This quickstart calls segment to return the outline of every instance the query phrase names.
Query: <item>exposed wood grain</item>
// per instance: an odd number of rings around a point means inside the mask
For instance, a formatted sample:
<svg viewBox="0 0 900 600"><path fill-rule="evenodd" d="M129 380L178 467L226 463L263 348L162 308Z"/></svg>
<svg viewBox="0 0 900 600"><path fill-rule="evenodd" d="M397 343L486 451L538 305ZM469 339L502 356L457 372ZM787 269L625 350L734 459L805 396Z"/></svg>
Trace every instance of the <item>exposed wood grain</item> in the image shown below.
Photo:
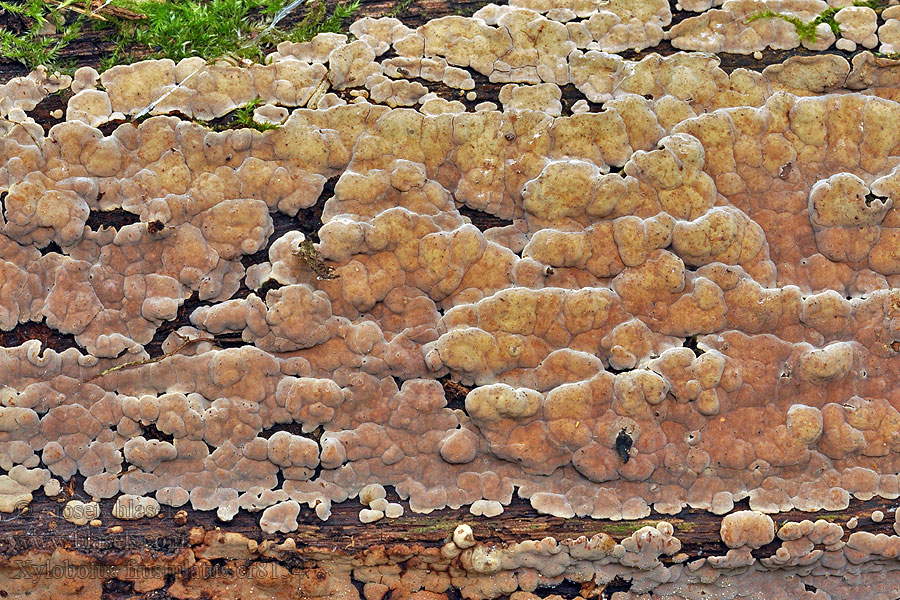
<svg viewBox="0 0 900 600"><path fill-rule="evenodd" d="M75 549L88 538L95 558L102 558L110 552L146 547L173 552L185 546L191 527L200 527L238 533L253 540L294 538L299 546L311 546L357 553L377 545L418 544L428 547L442 546L459 523L470 523L479 542L500 543L553 537L559 540L606 533L619 541L639 528L665 520L673 525L686 553L691 556L724 554L727 549L718 536L721 518L704 510L686 509L675 515L652 514L644 519L629 521L598 520L584 517L566 519L539 514L526 502L515 498L501 516L490 518L473 517L466 508L437 510L425 516L408 511L398 519L383 519L374 526L360 524L358 514L361 506L355 499L333 505L330 520L321 522L311 510L304 508L298 517L299 529L290 535L266 536L259 527L259 513L241 512L229 523L218 520L213 511L194 511L187 505L181 508L163 507L159 518L122 521L111 517L113 500L100 500L103 527L76 526L62 519L63 504L71 498L86 499L76 491L80 486L76 480L74 496L64 491L58 498L49 498L38 492L26 511L4 517L0 525L0 556L8 557L29 550L51 550L56 547ZM890 533L890 518L877 524L871 518L872 511L892 512L896 501L876 498L868 501L852 500L846 511L810 513L794 510L773 515L776 522L824 519L844 525L853 516L859 521L854 531ZM770 556L781 542L777 541L754 552L758 556ZM184 525L176 525L173 515L183 508L189 515ZM115 524L124 527L121 533L108 531ZM745 500L736 504L736 510L749 508ZM390 493L389 500L399 501L395 494Z"/></svg>

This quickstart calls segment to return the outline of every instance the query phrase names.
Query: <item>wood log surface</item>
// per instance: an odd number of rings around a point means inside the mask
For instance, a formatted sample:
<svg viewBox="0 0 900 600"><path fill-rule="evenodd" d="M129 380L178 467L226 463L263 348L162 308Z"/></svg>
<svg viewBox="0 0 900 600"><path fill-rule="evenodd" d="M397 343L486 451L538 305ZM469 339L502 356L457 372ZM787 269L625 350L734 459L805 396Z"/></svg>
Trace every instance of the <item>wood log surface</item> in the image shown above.
<svg viewBox="0 0 900 600"><path fill-rule="evenodd" d="M470 523L479 542L500 544L551 537L561 539L607 533L618 541L642 527L664 520L672 524L688 558L725 554L727 550L720 537L721 517L702 510L686 509L676 515L653 514L639 521L615 521L580 518L565 519L540 514L516 497L500 516L488 519L471 517L466 507L419 514L408 511L400 518L368 526L359 522L359 503L351 500L334 505L330 520L322 522L309 510L300 511L298 530L292 534L268 536L259 529L259 513L240 512L231 522L223 523L210 511L195 511L185 505L186 518L176 517L179 510L164 506L158 518L124 522L111 517L113 500L101 500L102 527L74 526L62 517L62 505L70 499L88 500L79 491L83 478L76 476L57 498L48 498L39 491L25 510L0 516L0 597L57 598L60 591L43 580L26 594L16 579L59 549L77 554L86 563L114 568L139 556L145 564L179 565L184 553L209 546L208 533L231 533L262 544L267 539L280 544L290 537L298 547L299 560L281 560L282 565L305 576L340 562L345 570L371 562L373 553L406 555L398 564L414 569L415 555L443 546L459 523ZM140 584L102 573L95 582L65 588L72 597L91 597L96 583L103 600L133 599L164 600L187 597L231 597L226 590L217 596L215 583L200 596L185 596L182 588L175 592L170 589L177 577L168 574L163 586L142 592ZM869 501L852 500L846 510L835 513L806 513L795 510L774 515L776 523L821 518L841 524L855 517L858 531L884 532L885 524L871 520L873 511L893 512L896 502L876 497ZM444 15L470 15L487 3L482 0L413 0L399 17L411 28ZM33 338L58 351L77 346L72 336L56 332L42 323L26 323L0 333L0 346L13 347ZM113 46L99 32L88 30L62 50L60 58L96 68ZM316 205L301 212L296 219L274 212L275 230L269 245L287 230L298 229L313 237L321 225L322 204L333 195L334 180L329 181ZM611 597L612 592L629 590L627 581L616 581L603 588L566 581L537 591L539 598ZM817 54L799 47L788 51L765 51L761 60L747 55L720 54L721 68L727 72L740 67L759 71L793 56ZM151 356L161 355L161 342L174 330L189 323L188 316L200 304L195 295L180 307L177 320L164 323L146 348ZM49 95L30 114L47 130L58 121L49 114L65 107L71 91ZM92 214L88 226L119 226L138 221L137 216L120 210ZM358 16L384 16L394 5L393 0L362 0ZM502 85L475 74L478 101L496 100ZM0 82L29 73L24 65L0 56ZM506 223L489 214L462 209L481 230ZM659 46L640 52L622 52L623 58L638 59L653 51L665 56L677 51L665 40ZM449 404L462 403L466 389L444 380ZM429 82L429 89L448 99L466 101L457 90ZM563 87L563 115L581 95L570 85ZM246 267L266 260L268 248L241 259ZM241 346L240 336L216 336L219 347ZM780 544L778 540L753 551L754 556L770 556ZM463 598L459 590L452 587L442 595L418 598ZM675 10L673 2L673 24L695 14ZM285 20L285 26L299 21L304 13L302 8ZM305 597L302 589L286 596L261 594L257 597ZM130 50L137 57L149 55L150 49L135 47ZM251 292L244 285L234 297L244 297ZM749 508L746 500L735 503L735 510ZM829 50L850 60L852 53ZM397 501L397 495L389 488L387 499ZM362 597L363 584L353 581ZM390 598L411 597L395 592ZM237 557L230 565L247 561ZM106 125L107 135L116 125Z"/></svg>

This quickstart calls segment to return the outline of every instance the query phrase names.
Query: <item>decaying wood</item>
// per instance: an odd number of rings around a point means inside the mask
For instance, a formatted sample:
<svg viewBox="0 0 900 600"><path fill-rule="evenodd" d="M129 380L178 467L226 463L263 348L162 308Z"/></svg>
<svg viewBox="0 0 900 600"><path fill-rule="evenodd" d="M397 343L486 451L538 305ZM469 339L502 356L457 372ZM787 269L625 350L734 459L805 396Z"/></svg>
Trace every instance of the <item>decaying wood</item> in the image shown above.
<svg viewBox="0 0 900 600"><path fill-rule="evenodd" d="M360 505L353 500L334 505L331 518L323 523L308 508L300 512L298 532L285 536L267 536L277 544L291 538L301 550L298 559L280 561L283 566L312 574L338 560L350 566L363 564L377 554L410 553L443 545L459 523L470 523L479 541L499 544L553 537L559 540L604 532L619 541L639 528L665 520L673 525L688 557L720 555L728 551L719 536L721 518L703 510L685 510L677 515L654 515L638 521L613 521L584 518L564 519L537 514L527 503L515 499L501 516L488 519L472 517L466 508L438 510L426 515L410 513L372 525L361 525L358 515ZM122 522L111 517L113 500L101 500L102 526L75 526L61 518L64 502L77 497L77 483L54 499L38 494L27 509L0 519L0 573L23 560L37 563L58 548L73 552L88 564L109 566L124 563L134 551L140 554L145 565L181 565L185 555L204 546L203 532L228 532L262 543L267 537L259 528L259 515L241 511L230 523L219 522L213 512L194 511L187 506L183 525L173 519L179 509L164 507L158 518ZM795 510L775 515L776 523L822 518L842 524L854 516L859 520L857 531L885 532L885 523L874 523L870 516L875 510L893 511L893 501L878 498L867 501L852 500L849 509L836 513L804 513ZM403 21L413 27L433 18L451 14L470 14L486 3L480 0L459 1L427 0L412 3L402 12ZM60 351L77 346L72 336L59 334L42 323L27 323L0 334L0 346L16 346L29 339L39 339L45 347ZM187 570L178 576L167 577L160 588L143 592L138 587L111 576L103 579L103 598L171 598L172 586L191 577ZM102 56L113 48L101 38L101 32L85 30L83 37L63 49L61 58L96 67ZM297 219L275 214L275 233L269 238L273 241L292 228L311 234L319 228L322 203L334 192L331 180L317 206L301 212ZM163 360L161 344L177 328L189 324L188 316L200 303L194 297L181 306L176 320L164 324L146 348L151 357L114 368L118 369ZM740 67L758 70L791 56L810 53L802 48L790 51L767 51L761 61L748 56L722 55L722 69L729 71ZM47 130L56 122L48 113L65 105L67 95L51 95L32 113ZM361 15L382 16L392 9L394 0L363 0ZM110 211L89 226L120 226L136 218L122 211ZM475 75L478 101L496 99L501 86ZM507 224L488 214L461 209L480 229ZM0 57L0 82L28 72L22 65ZM450 407L463 401L468 389L447 379L444 383ZM601 591L573 585L546 591L567 597ZM429 87L444 97L466 102L459 91L430 83ZM140 19L140 15L107 6L97 9L97 13ZM564 111L581 96L571 85L563 88ZM217 336L213 341L224 348L241 344L239 339ZM244 259L245 267L266 260L266 249ZM753 553L769 557L780 544L777 540ZM667 55L676 51L666 41L652 51ZM300 21L303 12L286 17L285 24ZM133 49L137 57L148 54L148 49ZM246 296L250 291L243 287L235 297ZM626 58L640 57L640 53L623 53ZM199 340L186 340L179 350ZM676 13L676 22L687 14Z"/></svg>
<svg viewBox="0 0 900 600"><path fill-rule="evenodd" d="M470 523L479 542L495 545L552 537L560 540L605 533L619 541L642 527L664 520L672 524L683 543L682 551L690 558L724 554L727 550L719 537L720 518L705 511L686 510L674 516L654 514L643 520L613 522L581 518L565 519L539 515L524 502L515 500L500 517L488 519L473 518L466 509L446 509L426 515L409 515L371 525L359 524L357 503L350 501L336 505L327 524L320 521L309 511L301 512L298 531L289 535L265 536L259 528L258 515L242 512L230 523L218 522L212 512L187 511L187 520L176 518L177 509L165 507L158 518L124 522L111 518L112 500L101 501L102 526L75 526L62 519L62 507L77 485L55 499L37 496L24 512L5 517L0 529L0 576L0 589L15 585L17 578L32 577L42 585L52 585L52 565L82 565L87 593L91 582L87 574L97 573L104 590L102 598L143 598L159 600L181 596L184 584L204 579L212 598L229 598L230 573L242 573L244 569L279 566L301 578L324 573L329 577L351 577L353 567L391 565L406 574L423 569L416 557L435 556L460 523ZM777 515L777 523L822 518L841 523L855 517L859 520L856 531L883 532L886 523L874 523L870 516L875 510L888 511L891 501L877 499L865 502L853 501L847 510L823 515L791 511ZM609 598L612 591L629 589L628 582L615 581L605 589L569 582L544 591L562 598L593 597ZM234 545L285 547L286 541L292 552L276 560L252 561L237 552L228 557ZM163 581L122 582L125 567L138 562L143 570L160 569L168 575ZM759 557L771 555L779 545L777 541L752 552ZM151 586L146 595L137 594L141 585ZM452 588L445 597L460 598L459 592ZM42 568L50 570L45 581L39 579ZM262 594L258 597L297 597ZM276 587L280 594L293 591ZM208 560L225 552L226 557Z"/></svg>
<svg viewBox="0 0 900 600"><path fill-rule="evenodd" d="M500 516L488 519L473 517L466 508L438 510L427 515L408 513L397 519L379 521L376 525L362 525L357 517L361 504L352 500L334 505L329 520L322 523L311 510L303 510L298 518L299 529L293 534L268 536L259 529L259 514L242 511L229 523L220 522L213 511L194 511L187 505L181 508L163 507L158 518L123 521L111 517L114 500L100 500L103 525L99 527L76 526L62 519L62 506L70 499L89 499L63 491L57 499L38 494L25 511L4 516L0 529L0 556L7 558L26 550L77 549L79 541L88 537L98 540L97 547L82 552L98 561L113 558L108 548L121 550L148 547L174 553L189 545L176 540L186 537L193 527L237 533L256 541L294 539L299 547L329 548L351 554L379 545L389 546L415 543L428 547L443 546L458 524L469 523L480 542L499 544L550 537L560 540L605 533L618 540L645 526L664 520L673 525L686 553L692 556L723 555L727 549L719 535L721 517L704 510L686 509L675 515L652 514L643 520L615 521L576 517L567 519L538 514L527 502L515 499ZM773 515L776 522L824 519L842 524L854 517L859 521L854 531L884 532L887 522L876 523L870 518L873 511L891 511L897 502L881 498L866 501L853 500L847 510L827 513L810 513L794 510ZM761 556L771 555L779 544L778 540L753 552ZM183 526L172 521L176 512L187 510L188 518ZM116 548L117 540L126 540L129 546ZM736 504L736 510L748 508L745 501ZM122 532L110 531L116 524L123 528Z"/></svg>

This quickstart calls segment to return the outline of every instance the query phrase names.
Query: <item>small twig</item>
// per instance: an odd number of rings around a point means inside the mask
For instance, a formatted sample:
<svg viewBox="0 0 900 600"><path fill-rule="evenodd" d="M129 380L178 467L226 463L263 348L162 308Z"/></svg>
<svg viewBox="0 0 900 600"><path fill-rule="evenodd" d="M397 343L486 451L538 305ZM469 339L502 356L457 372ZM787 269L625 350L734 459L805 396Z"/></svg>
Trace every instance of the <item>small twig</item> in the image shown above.
<svg viewBox="0 0 900 600"><path fill-rule="evenodd" d="M138 471L138 467L132 465L125 471L124 471L114 474L114 478L118 478L132 472Z"/></svg>
<svg viewBox="0 0 900 600"><path fill-rule="evenodd" d="M79 7L70 4L71 0L67 0L64 2L59 2L59 0L46 0L51 4L55 5L58 9L69 10L98 20L107 21L103 16L92 11L87 11Z"/></svg>
<svg viewBox="0 0 900 600"><path fill-rule="evenodd" d="M22 127L35 143L39 147L37 148L42 148L42 144L32 132L22 123L17 123L4 118L0 118L2 120L13 124L13 126L1 137L7 137L14 131L17 126Z"/></svg>
<svg viewBox="0 0 900 600"><path fill-rule="evenodd" d="M102 15L104 14L130 20L138 20L145 19L147 16L124 8L113 6L108 6L112 0L106 0L96 8L93 7L97 0L92 1L89 11L72 4L72 0L48 0L49 3L54 5L59 9L70 10L89 17L103 21L108 21Z"/></svg>
<svg viewBox="0 0 900 600"><path fill-rule="evenodd" d="M186 347L192 344L202 342L215 342L215 338L211 337L193 338L189 339L177 332L173 332L179 337L185 340L182 344L172 351L157 357L123 363L107 369L84 381L86 383L114 372L135 367L156 363L173 356L177 354Z"/></svg>
<svg viewBox="0 0 900 600"><path fill-rule="evenodd" d="M123 8L118 6L110 5L112 0L105 0L98 8L93 8L94 0L91 4L91 12L96 13L101 12L113 16L130 20L138 20L147 19L146 15Z"/></svg>

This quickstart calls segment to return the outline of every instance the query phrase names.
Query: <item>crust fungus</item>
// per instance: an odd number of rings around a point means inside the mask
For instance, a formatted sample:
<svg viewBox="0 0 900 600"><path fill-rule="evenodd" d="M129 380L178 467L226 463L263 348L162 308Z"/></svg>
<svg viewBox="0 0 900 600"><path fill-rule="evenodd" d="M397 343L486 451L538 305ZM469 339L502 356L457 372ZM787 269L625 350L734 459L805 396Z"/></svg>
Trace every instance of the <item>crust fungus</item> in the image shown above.
<svg viewBox="0 0 900 600"><path fill-rule="evenodd" d="M855 50L858 43L866 48L874 48L878 43L878 38L876 34L877 24L877 14L873 9L866 6L848 6L838 11L834 17L840 28L840 37L845 43L838 46L839 49L851 52Z"/></svg>
<svg viewBox="0 0 900 600"><path fill-rule="evenodd" d="M500 89L499 99L505 111L518 110L532 110L541 111L554 116L560 116L562 109L560 88L553 84L539 84L535 86L520 86L509 84Z"/></svg>
<svg viewBox="0 0 900 600"><path fill-rule="evenodd" d="M886 53L890 53L897 52L900 47L900 19L898 19L898 11L895 7L892 11L890 7L885 10L887 11L882 11L883 24L878 27L877 36L880 43L879 52Z"/></svg>
<svg viewBox="0 0 900 600"><path fill-rule="evenodd" d="M288 533L294 531L298 528L298 524L296 520L300 510L300 506L296 501L290 500L291 501L281 502L265 509L260 520L260 526L264 532L271 534L279 532Z"/></svg>
<svg viewBox="0 0 900 600"><path fill-rule="evenodd" d="M159 503L155 499L151 498L126 494L123 494L117 498L112 510L112 514L116 518L124 520L134 520L142 518L151 518L156 517L160 509Z"/></svg>
<svg viewBox="0 0 900 600"><path fill-rule="evenodd" d="M407 27L395 19L363 19L350 27L356 38L324 33L301 45L284 41L262 66L207 65L201 59L146 61L104 72L78 69L65 121L45 133L27 114L56 83L43 72L11 81L0 90L0 187L4 208L0 246L0 328L36 320L73 337L79 348L58 353L34 341L0 351L0 468L0 511L20 508L35 491L81 472L87 494L116 499L115 518L188 503L228 521L241 509L258 513L266 534L295 532L303 505L324 521L336 503L358 496L365 524L401 516L405 507L386 498L391 485L415 513L467 505L472 516L498 516L517 493L541 513L629 520L691 506L721 514L726 555L680 566L680 544L668 522L640 528L624 539L539 540L501 548L478 542L468 525L458 527L440 553L475 579L467 598L531 591L577 572L604 584L628 572L634 594L686 580L724 580L737 570L853 563L890 555L895 544L855 531L843 552L840 526L823 522L784 525L775 555L755 558L775 537L772 512L845 508L853 498L897 497L898 405L894 397L900 274L897 151L897 70L873 55L796 57L762 71L722 70L716 58L691 52L629 60L608 53L657 44L672 17L667 2L520 2ZM750 18L763 3L683 2L689 11L722 6L684 19L666 32L675 47L734 52L831 44L832 28L821 22L812 44L785 18ZM255 121L279 124L273 131L211 131L175 116L157 116L105 133L96 128L115 115L178 112L196 118L218 117L258 97ZM842 42L874 47L874 12L863 6L836 11ZM474 107L428 93L434 82L468 91L480 75L505 84L497 98ZM819 0L789 0L777 10L806 24L828 8ZM115 208L134 215L134 224L94 231L88 217ZM898 41L890 8L878 33L884 48ZM471 386L461 407L445 392L455 384ZM319 228L310 226L328 181ZM162 356L148 350L159 332ZM744 498L753 510L730 512ZM194 306L185 328L182 306Z"/></svg>
<svg viewBox="0 0 900 600"><path fill-rule="evenodd" d="M101 514L100 507L97 502L83 502L79 500L72 500L66 503L62 513L63 517L68 521L76 525L84 525L91 521L99 518Z"/></svg>
<svg viewBox="0 0 900 600"><path fill-rule="evenodd" d="M29 173L26 178L10 187L4 201L4 214L6 221L4 228L6 235L22 244L32 244L40 248L47 246L51 241L64 247L72 246L81 239L85 223L89 214L89 207L85 199L72 190L55 189L54 182L39 172Z"/></svg>
<svg viewBox="0 0 900 600"><path fill-rule="evenodd" d="M745 546L752 548L758 548L771 542L775 538L774 523L771 517L756 511L738 511L725 516L722 520L720 534L722 541L730 548L738 548Z"/></svg>

